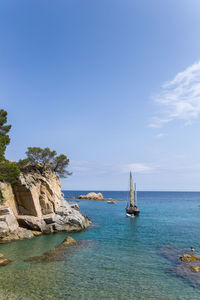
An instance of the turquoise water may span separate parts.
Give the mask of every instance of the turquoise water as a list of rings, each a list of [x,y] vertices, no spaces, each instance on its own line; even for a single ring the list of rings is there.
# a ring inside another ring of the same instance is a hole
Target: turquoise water
[[[141,214],[133,219],[125,217],[125,209],[126,202],[119,202],[115,205],[107,204],[106,202],[80,201],[79,205],[82,211],[92,219],[92,225],[90,229],[84,232],[69,234],[79,241],[87,241],[66,256],[63,261],[32,263],[23,262],[30,256],[40,255],[47,250],[51,249],[62,241],[67,235],[63,233],[42,236],[29,240],[0,245],[0,251],[5,257],[13,259],[13,263],[5,267],[0,268],[0,299],[134,299],[170,300],[181,299],[190,300],[200,299],[200,282],[191,282],[177,275],[171,270],[175,267],[165,258],[160,255],[159,248],[165,244],[188,249],[192,246],[200,252],[200,193],[180,192],[138,192],[138,200]],[[104,197],[110,197],[121,200],[127,200],[127,192],[103,192]],[[76,196],[84,192],[67,191],[64,196]]]

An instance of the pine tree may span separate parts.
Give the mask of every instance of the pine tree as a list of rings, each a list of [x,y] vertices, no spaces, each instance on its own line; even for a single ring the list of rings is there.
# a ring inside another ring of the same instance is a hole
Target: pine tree
[[[0,181],[4,181],[8,182],[13,183],[16,181],[20,174],[20,171],[16,163],[6,160],[5,155],[6,148],[7,146],[10,142],[10,138],[8,134],[11,128],[11,125],[6,125],[7,121],[7,112],[1,108],[0,113]]]

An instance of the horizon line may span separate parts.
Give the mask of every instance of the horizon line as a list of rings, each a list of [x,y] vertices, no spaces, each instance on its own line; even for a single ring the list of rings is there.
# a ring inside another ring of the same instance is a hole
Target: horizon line
[[[98,189],[100,190],[92,189],[94,190],[86,189],[87,190],[80,189],[76,190],[70,189],[60,189],[63,191],[84,191],[88,192],[89,191],[100,192],[98,191],[103,192],[127,192],[130,190],[104,190]],[[139,190],[136,192],[200,192],[200,190]]]

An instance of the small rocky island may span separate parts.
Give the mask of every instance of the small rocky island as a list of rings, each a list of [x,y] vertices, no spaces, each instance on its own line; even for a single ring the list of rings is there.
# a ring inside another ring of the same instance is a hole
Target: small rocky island
[[[87,216],[86,216],[81,213],[77,204],[69,205],[65,199],[64,201],[63,193],[61,191],[61,183],[59,178],[56,173],[49,170],[43,171],[40,166],[26,166],[21,173],[17,181],[13,184],[4,182],[0,182],[0,242],[8,242],[14,240],[18,240],[26,238],[30,238],[45,233],[60,232],[58,231],[72,232],[84,230],[89,226],[90,222]]]
[[[85,195],[81,195],[77,197],[78,199],[87,200],[102,201],[115,201],[115,202],[117,201],[111,198],[103,198],[105,197],[101,194],[103,193],[98,192],[100,193],[91,192]],[[119,199],[118,201],[120,201]]]
[[[103,193],[98,192],[100,193],[91,192],[85,195],[82,195],[78,196],[78,199],[93,200],[99,201],[103,201],[105,200],[102,194]]]
[[[118,201],[124,201],[122,200],[116,200],[112,198],[104,198],[103,194],[99,192],[100,193],[91,192],[85,195],[81,195],[77,197],[78,199],[87,200],[100,201],[104,201],[116,203]],[[74,196],[73,198],[75,198]]]

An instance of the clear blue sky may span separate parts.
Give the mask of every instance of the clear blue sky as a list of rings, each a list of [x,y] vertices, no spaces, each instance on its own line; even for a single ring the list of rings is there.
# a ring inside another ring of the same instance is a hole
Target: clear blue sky
[[[170,0],[166,1],[156,0],[55,0],[17,0],[1,0],[0,7],[0,106],[8,111],[8,121],[12,124],[11,143],[7,150],[7,158],[11,160],[23,159],[27,146],[49,147],[67,155],[71,159],[70,170],[74,172],[71,177],[62,181],[64,189],[115,190],[128,189],[128,172],[132,168],[139,190],[200,190],[200,50],[200,0]]]

